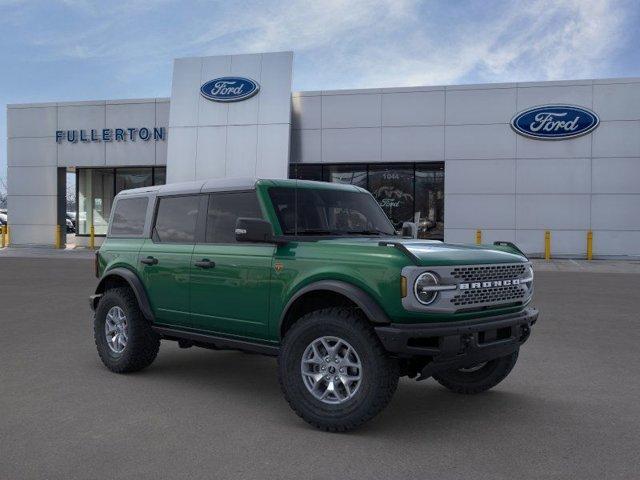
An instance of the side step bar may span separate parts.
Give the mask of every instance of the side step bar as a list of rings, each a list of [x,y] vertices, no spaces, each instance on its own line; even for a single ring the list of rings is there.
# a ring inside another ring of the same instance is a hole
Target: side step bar
[[[224,350],[237,350],[261,354],[271,356],[278,356],[280,347],[263,343],[237,339],[229,337],[211,334],[160,326],[152,326],[153,330],[165,339],[172,340],[185,340],[190,341],[197,346],[203,346],[215,349]]]

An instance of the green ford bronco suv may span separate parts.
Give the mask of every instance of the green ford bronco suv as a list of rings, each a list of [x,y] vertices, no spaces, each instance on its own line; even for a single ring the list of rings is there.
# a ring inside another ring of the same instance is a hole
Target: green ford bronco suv
[[[181,347],[242,350],[277,356],[279,381],[285,397],[295,412],[315,427],[331,431],[346,431],[372,418],[388,404],[402,375],[420,380],[432,377],[451,391],[467,394],[480,393],[498,384],[510,373],[538,315],[529,305],[533,291],[533,272],[530,262],[515,246],[506,242],[484,247],[455,245],[400,236],[371,194],[355,186],[296,180],[223,179],[128,190],[116,195],[106,238],[96,256],[96,273],[100,281],[89,303],[95,312],[94,335],[99,356],[109,369],[120,374],[148,367],[157,356],[161,340],[176,340]]]

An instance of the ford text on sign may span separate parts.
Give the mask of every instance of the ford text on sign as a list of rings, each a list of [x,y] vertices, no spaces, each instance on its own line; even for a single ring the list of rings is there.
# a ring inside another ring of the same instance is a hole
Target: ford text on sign
[[[540,139],[558,140],[577,137],[593,131],[599,125],[599,118],[594,112],[582,107],[567,105],[547,105],[534,107],[519,113],[512,118],[511,127],[518,133],[529,138]]]
[[[208,81],[201,86],[201,95],[209,100],[221,102],[233,102],[247,99],[257,94],[260,88],[259,84],[255,81],[248,78],[238,77],[222,77]]]

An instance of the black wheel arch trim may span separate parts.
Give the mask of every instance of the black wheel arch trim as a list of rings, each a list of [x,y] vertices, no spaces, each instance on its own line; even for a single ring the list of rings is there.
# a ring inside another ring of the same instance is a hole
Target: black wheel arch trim
[[[380,306],[371,296],[360,288],[352,284],[343,281],[335,280],[322,280],[311,283],[300,289],[289,299],[282,312],[279,323],[280,330],[284,321],[291,307],[301,296],[314,291],[329,291],[340,294],[353,301],[365,314],[370,321],[379,324],[389,324],[391,322],[385,311]]]
[[[95,292],[90,298],[91,307],[95,311],[100,298],[105,291],[105,286],[106,282],[109,278],[118,277],[126,281],[129,286],[133,291],[139,306],[145,318],[153,323],[155,319],[146,291],[140,278],[133,272],[127,268],[117,267],[105,272],[101,278]]]

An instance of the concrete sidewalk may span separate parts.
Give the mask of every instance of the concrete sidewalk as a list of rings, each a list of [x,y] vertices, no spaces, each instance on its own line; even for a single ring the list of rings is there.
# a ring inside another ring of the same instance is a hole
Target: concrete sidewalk
[[[0,258],[58,258],[81,259],[91,259],[95,254],[96,251],[84,248],[76,248],[58,249],[46,247],[7,247],[3,248],[0,248]]]
[[[554,272],[580,272],[603,273],[629,273],[636,274],[640,273],[640,260],[595,260],[553,259],[549,260],[537,259],[532,259],[535,271],[541,272],[545,271]]]

